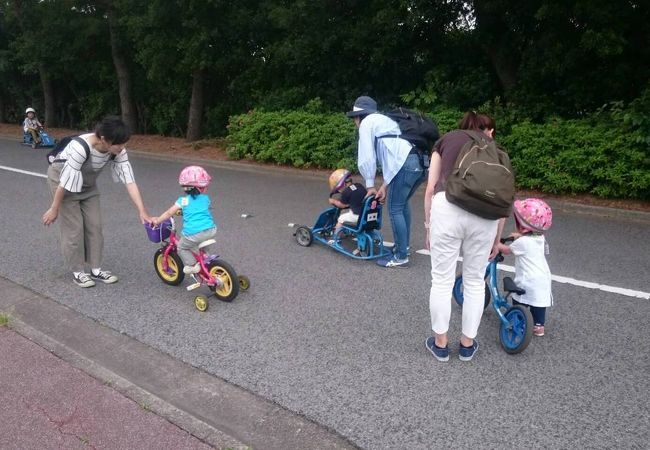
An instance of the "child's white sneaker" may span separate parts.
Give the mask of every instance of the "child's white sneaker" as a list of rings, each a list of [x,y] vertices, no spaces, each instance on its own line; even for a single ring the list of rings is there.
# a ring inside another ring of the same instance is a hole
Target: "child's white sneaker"
[[[185,265],[183,268],[183,272],[186,274],[195,274],[200,272],[200,264],[197,262],[195,265],[191,266]]]

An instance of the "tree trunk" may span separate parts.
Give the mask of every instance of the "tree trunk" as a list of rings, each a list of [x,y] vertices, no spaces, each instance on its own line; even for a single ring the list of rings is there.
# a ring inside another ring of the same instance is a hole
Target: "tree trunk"
[[[4,123],[6,119],[5,114],[5,106],[4,99],[2,95],[0,95],[0,123]]]
[[[120,46],[120,38],[119,31],[114,11],[110,9],[107,13],[112,57],[118,79],[121,113],[122,119],[132,132],[138,132],[137,112],[133,100],[131,78],[129,67]]]
[[[45,67],[43,64],[39,64],[39,72],[44,96],[45,114],[44,122],[49,127],[54,127],[58,126],[58,120],[56,115],[55,100],[55,96],[53,84]]]
[[[517,72],[520,56],[515,45],[512,45],[512,35],[503,17],[507,12],[495,6],[495,2],[491,2],[486,0],[475,0],[474,5],[477,27],[481,43],[493,67],[503,89],[506,93],[516,87],[518,81]]]
[[[194,141],[200,139],[201,135],[201,128],[204,100],[204,93],[203,95],[205,73],[204,69],[198,69],[194,71],[193,76],[192,92],[189,113],[186,139],[189,141]]]

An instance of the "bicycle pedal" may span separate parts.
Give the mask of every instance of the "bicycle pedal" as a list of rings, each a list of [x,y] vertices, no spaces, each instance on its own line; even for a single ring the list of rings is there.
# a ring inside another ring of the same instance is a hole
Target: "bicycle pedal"
[[[201,283],[197,282],[198,283],[194,283],[186,287],[188,288],[185,288],[189,291],[193,290],[200,287]]]

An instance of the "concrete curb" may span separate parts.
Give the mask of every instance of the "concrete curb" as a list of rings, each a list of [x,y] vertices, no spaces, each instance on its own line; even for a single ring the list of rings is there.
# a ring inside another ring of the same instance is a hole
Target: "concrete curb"
[[[358,448],[333,431],[239,387],[180,361],[80,314],[73,310],[0,276],[0,313],[9,315],[11,328],[50,351],[63,360],[116,389],[121,393],[214,447],[240,449],[252,448],[277,449],[297,448],[304,449],[353,449]]]

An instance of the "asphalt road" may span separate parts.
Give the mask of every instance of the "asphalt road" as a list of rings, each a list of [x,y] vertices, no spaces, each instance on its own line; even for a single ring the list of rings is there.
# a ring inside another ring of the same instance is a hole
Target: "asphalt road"
[[[229,304],[212,299],[208,312],[201,314],[192,305],[193,294],[182,288],[163,285],[154,272],[152,261],[157,245],[149,242],[125,191],[105,173],[100,178],[105,241],[105,267],[120,276],[120,283],[83,290],[75,286],[62,268],[56,225],[46,230],[39,220],[50,202],[44,179],[0,169],[0,222],[3,238],[0,274],[156,348],[273,401],[333,429],[361,447],[370,449],[489,448],[503,447],[606,448],[644,448],[649,440],[649,345],[644,331],[650,319],[650,300],[554,282],[555,305],[547,316],[547,336],[534,339],[525,353],[508,356],[497,343],[498,321],[491,309],[485,314],[478,337],[481,346],[472,363],[459,362],[455,347],[450,363],[438,363],[426,350],[423,343],[430,330],[428,291],[430,284],[428,256],[413,254],[410,270],[383,269],[370,262],[352,260],[318,244],[306,249],[297,245],[287,223],[311,224],[326,205],[327,191],[326,176],[287,170],[207,166],[214,179],[211,192],[218,229],[218,253],[252,281],[252,288]],[[552,250],[548,261],[554,275],[650,293],[648,230],[650,221],[606,218],[557,211],[548,238]],[[149,212],[157,215],[170,206],[180,192],[175,180],[184,163],[132,155],[131,160]],[[45,174],[44,150],[32,150],[8,140],[0,140],[0,165]],[[460,325],[459,308],[453,307],[450,342],[458,340]],[[414,199],[414,224],[422,224],[422,192]],[[412,248],[423,247],[423,228],[414,226]],[[387,216],[383,232],[385,239],[393,241]]]

